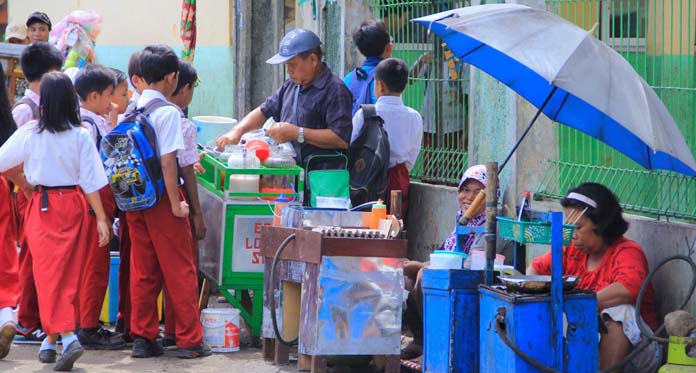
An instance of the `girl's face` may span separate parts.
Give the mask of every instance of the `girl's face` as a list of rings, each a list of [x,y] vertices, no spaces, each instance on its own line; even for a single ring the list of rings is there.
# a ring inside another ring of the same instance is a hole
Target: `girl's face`
[[[477,180],[473,179],[468,179],[462,186],[459,190],[458,197],[458,201],[461,212],[466,212],[466,211],[472,203],[475,198],[485,187],[482,183]],[[481,204],[479,210],[474,213],[473,216],[477,216],[485,210],[485,204]]]
[[[129,100],[128,93],[128,86],[127,81],[124,80],[116,86],[112,99],[112,101],[117,107],[117,113],[122,114],[126,111],[128,104]]]

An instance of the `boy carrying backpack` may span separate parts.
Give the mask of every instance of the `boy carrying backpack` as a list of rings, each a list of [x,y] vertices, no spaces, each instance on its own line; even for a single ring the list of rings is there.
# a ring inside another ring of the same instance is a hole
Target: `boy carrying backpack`
[[[378,19],[369,19],[362,22],[360,26],[352,35],[353,40],[360,53],[366,57],[362,66],[355,69],[349,73],[344,78],[344,82],[351,92],[353,96],[353,105],[352,114],[354,115],[360,109],[362,104],[374,104],[377,100],[374,91],[374,69],[380,61],[391,56],[393,50],[393,46],[391,38],[383,21]]]
[[[414,165],[420,150],[422,138],[422,118],[418,112],[404,105],[401,96],[406,87],[408,79],[408,67],[401,59],[389,58],[379,63],[375,69],[375,94],[378,102],[374,105],[375,113],[370,113],[372,105],[365,105],[353,116],[353,129],[349,151],[351,162],[351,198],[361,186],[371,193],[379,192],[379,180],[385,179],[383,167],[378,173],[375,165],[385,161],[388,165],[386,173],[386,197],[393,190],[402,190],[402,215],[406,218],[408,206],[409,171]],[[383,122],[383,127],[387,135],[386,146],[374,147],[374,164],[370,166],[369,152],[364,145],[375,142],[375,135],[380,133],[369,127],[379,126],[380,118]],[[363,160],[373,177],[357,177],[361,168],[361,159],[355,154],[364,154]],[[362,185],[358,185],[359,181],[363,181]],[[385,152],[388,156],[382,156]]]

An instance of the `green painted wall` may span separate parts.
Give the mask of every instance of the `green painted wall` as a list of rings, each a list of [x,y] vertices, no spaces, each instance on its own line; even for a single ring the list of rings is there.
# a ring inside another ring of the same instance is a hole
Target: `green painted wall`
[[[232,47],[226,46],[207,46],[196,48],[194,64],[202,83],[196,89],[189,111],[189,117],[200,115],[215,115],[233,117],[234,84],[234,52]],[[127,72],[127,65],[131,54],[137,50],[141,49],[145,46],[97,46],[96,51],[96,59],[101,64]],[[173,46],[177,54],[181,47]]]

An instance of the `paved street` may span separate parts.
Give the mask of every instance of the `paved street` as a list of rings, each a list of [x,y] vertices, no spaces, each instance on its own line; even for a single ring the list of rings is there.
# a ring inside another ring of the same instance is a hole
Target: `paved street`
[[[131,359],[129,350],[121,351],[86,351],[82,358],[77,362],[74,372],[224,372],[264,373],[269,372],[291,372],[295,370],[293,365],[278,367],[263,361],[260,349],[247,348],[235,353],[216,354],[202,359],[184,360],[174,357],[173,351],[167,351],[162,357],[146,359]],[[52,372],[52,364],[45,365],[39,362],[36,357],[38,345],[19,345],[15,344],[7,357],[0,361],[0,372]]]

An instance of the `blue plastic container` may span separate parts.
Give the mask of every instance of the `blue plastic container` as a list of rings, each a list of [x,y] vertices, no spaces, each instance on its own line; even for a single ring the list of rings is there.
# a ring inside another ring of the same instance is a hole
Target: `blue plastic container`
[[[112,252],[110,259],[110,265],[109,280],[101,313],[100,320],[105,323],[112,324],[116,323],[118,312],[118,303],[119,295],[118,278],[120,262],[119,252]]]
[[[424,345],[423,366],[424,372],[479,372],[479,298],[478,285],[484,283],[484,271],[426,269],[423,274],[422,285],[424,297]]]
[[[596,295],[591,292],[566,293],[563,298],[563,310],[567,323],[564,341],[564,351],[555,350],[555,333],[552,326],[551,295],[517,295],[482,287],[480,303],[480,368],[480,372],[536,373],[540,371],[525,361],[503,342],[495,329],[495,318],[501,312],[505,314],[505,330],[508,337],[517,347],[545,366],[558,370],[563,356],[563,371],[572,373],[597,372],[599,360],[598,343],[598,321]]]

